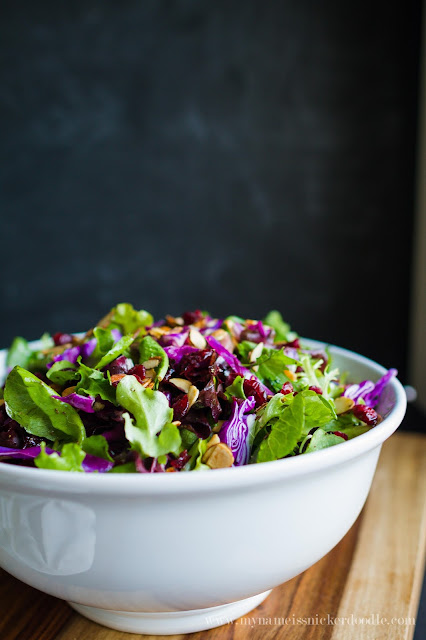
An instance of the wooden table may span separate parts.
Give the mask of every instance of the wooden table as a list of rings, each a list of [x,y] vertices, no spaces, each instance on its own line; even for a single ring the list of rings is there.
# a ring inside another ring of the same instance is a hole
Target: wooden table
[[[423,574],[426,545],[426,436],[400,433],[393,436],[384,445],[370,495],[361,515],[343,540],[325,557],[304,573],[274,590],[261,606],[233,623],[212,630],[190,635],[191,640],[253,639],[332,640],[412,639]],[[87,620],[75,612],[64,602],[33,589],[0,570],[0,639],[5,640],[116,640],[148,637],[110,630]]]

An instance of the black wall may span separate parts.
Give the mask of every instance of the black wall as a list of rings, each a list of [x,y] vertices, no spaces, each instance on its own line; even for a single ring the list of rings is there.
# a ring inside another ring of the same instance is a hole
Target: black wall
[[[412,221],[420,2],[359,2],[159,0],[100,2],[12,2],[3,4],[0,33],[3,63],[0,70],[2,305],[2,342],[6,345],[16,333],[33,339],[45,331],[86,329],[118,301],[129,301],[158,315],[200,306],[218,315],[234,313],[261,318],[271,308],[278,308],[301,334],[351,347],[404,372],[406,363]]]

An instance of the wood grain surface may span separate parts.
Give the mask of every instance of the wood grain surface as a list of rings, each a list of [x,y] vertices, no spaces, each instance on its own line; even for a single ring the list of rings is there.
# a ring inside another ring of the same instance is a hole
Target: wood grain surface
[[[233,623],[211,630],[189,635],[192,640],[228,640],[235,639],[266,640],[290,638],[294,640],[377,640],[381,638],[409,640],[413,635],[424,567],[426,544],[426,437],[413,434],[396,434],[384,445],[370,495],[362,514],[343,540],[325,557],[304,573],[279,587],[256,609]],[[0,570],[0,640],[115,640],[147,637],[110,630],[87,620],[69,608],[66,603],[33,589]],[[184,635],[167,637],[183,639]]]

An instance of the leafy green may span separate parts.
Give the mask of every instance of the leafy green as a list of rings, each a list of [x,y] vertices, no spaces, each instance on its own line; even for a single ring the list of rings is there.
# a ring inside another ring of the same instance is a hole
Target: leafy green
[[[284,383],[290,380],[284,372],[288,367],[290,365],[298,364],[298,362],[284,353],[283,349],[265,349],[264,347],[261,357],[256,362],[256,363],[260,362],[258,370],[255,372],[259,379],[276,392],[280,391]]]
[[[94,336],[96,339],[96,345],[94,350],[90,358],[90,362],[98,362],[104,355],[108,353],[113,346],[115,341],[110,328],[95,327],[93,331]]]
[[[229,401],[234,397],[239,398],[245,400],[246,396],[244,390],[244,380],[241,376],[237,376],[231,385],[228,386],[225,390],[225,395]]]
[[[275,342],[289,342],[297,338],[297,334],[291,331],[289,324],[284,321],[280,312],[276,310],[271,310],[263,320],[263,323],[271,327],[275,330]]]
[[[258,412],[255,425],[256,435],[254,440],[257,446],[263,430],[266,438],[261,441],[256,461],[275,460],[291,453],[299,440],[307,435],[312,428],[321,427],[328,423],[335,415],[332,404],[313,391],[307,389],[297,394],[277,394],[271,398],[265,407]]]
[[[144,310],[136,311],[130,303],[119,303],[112,311],[112,315],[111,322],[125,334],[133,334],[136,330],[141,329],[141,334],[145,334],[145,327],[151,325],[153,322],[153,318],[151,314]]]
[[[341,443],[345,441],[343,438],[332,433],[328,433],[321,429],[317,429],[312,436],[308,445],[305,451],[307,453],[326,448]]]
[[[285,408],[276,420],[272,422],[270,434],[261,443],[257,455],[257,462],[263,462],[275,460],[282,458],[291,453],[294,449],[298,441],[301,437],[304,424],[304,397],[299,393],[294,399],[292,403]]]
[[[64,360],[54,362],[51,368],[47,370],[46,375],[49,380],[53,383],[63,386],[71,382],[77,381],[80,377],[78,372],[75,367],[71,362]]]
[[[111,473],[136,473],[136,467],[134,462],[129,462],[119,465],[115,466],[108,472]]]
[[[79,357],[78,362],[78,372],[80,376],[80,380],[76,386],[76,392],[80,393],[82,391],[91,396],[96,397],[98,394],[103,400],[111,402],[113,404],[118,405],[116,398],[116,390],[110,382],[108,378],[105,378],[103,373],[100,371],[84,365]]]
[[[35,464],[38,468],[59,470],[66,471],[78,471],[83,472],[82,463],[86,454],[77,443],[68,443],[63,446],[61,456],[56,452],[49,454],[46,453],[45,448],[46,446],[44,442],[41,445],[41,453],[34,459]]]
[[[181,440],[181,451],[185,450],[189,450],[194,443],[198,440],[198,436],[193,432],[185,428],[181,428],[180,430]]]
[[[22,367],[26,367],[29,359],[33,353],[27,341],[23,337],[15,337],[8,351],[7,356],[6,363],[7,367],[13,368],[14,366],[18,365]]]
[[[110,461],[114,461],[113,460],[109,453],[108,448],[108,443],[105,437],[101,435],[92,435],[84,440],[82,447],[83,451],[88,454]]]
[[[301,355],[301,365],[304,371],[300,375],[299,382],[307,386],[316,386],[320,387],[323,393],[323,397],[328,400],[332,398],[333,392],[331,382],[337,379],[338,369],[331,369],[328,364],[324,373],[320,370],[322,360],[319,360],[314,363],[308,354]]]
[[[166,396],[160,392],[145,388],[138,382],[134,376],[125,376],[119,383],[117,387],[117,400],[123,407],[133,415],[133,420],[128,413],[124,414],[125,424],[125,434],[134,449],[144,456],[157,457],[171,452],[178,454],[181,443],[181,438],[178,428],[174,425],[170,424],[173,418],[173,411],[169,406]]]
[[[124,335],[119,341],[114,344],[111,348],[101,359],[97,364],[95,368],[97,369],[101,369],[121,355],[125,354],[128,350],[134,339],[132,335]]]
[[[163,379],[169,367],[169,359],[163,348],[150,336],[145,336],[142,340],[139,347],[140,357],[140,362],[142,363],[147,361],[152,358],[160,358],[160,363],[156,370],[158,380]]]
[[[20,367],[16,366],[8,375],[4,394],[8,415],[18,422],[28,433],[50,440],[73,440],[81,443],[85,437],[85,429],[78,412],[69,404],[55,398],[56,392],[33,374]]]

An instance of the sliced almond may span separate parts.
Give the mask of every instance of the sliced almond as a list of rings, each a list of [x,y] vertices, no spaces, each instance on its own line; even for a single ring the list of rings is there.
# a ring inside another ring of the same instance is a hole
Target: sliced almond
[[[265,343],[261,342],[256,345],[256,346],[250,353],[250,362],[255,362],[261,355],[263,350],[264,344]]]
[[[145,377],[142,382],[142,385],[143,387],[152,389],[154,386],[155,383],[153,378]]]
[[[192,385],[191,382],[185,379],[179,378],[171,378],[170,377],[169,382],[185,393],[188,393]]]
[[[145,375],[146,378],[154,379],[156,376],[155,370],[153,369],[147,369]]]
[[[256,362],[257,358],[261,356],[263,350],[263,346],[264,346],[263,342],[259,342],[256,346],[249,354],[250,362]],[[253,370],[256,371],[258,370],[258,365],[252,367]]]
[[[142,363],[143,367],[144,365],[145,370],[153,369],[157,367],[160,363],[160,359],[158,358],[152,358]]]
[[[207,345],[207,343],[204,337],[197,329],[193,328],[191,328],[189,334],[189,339],[193,346],[200,349],[205,349]]]
[[[93,405],[93,410],[96,411],[104,410],[105,406],[102,402],[96,401],[95,402]]]
[[[232,452],[226,444],[220,442],[207,449],[201,461],[208,465],[211,469],[224,468],[231,467],[234,461],[234,457]]]
[[[177,326],[181,327],[184,325],[184,321],[182,317],[175,317],[170,315],[166,315],[165,317],[166,321],[171,327],[175,327]]]
[[[223,345],[226,349],[232,353],[235,347],[235,344],[231,336],[228,332],[223,329],[218,329],[213,331],[211,336]]]
[[[343,396],[341,396],[334,399],[335,408],[337,416],[347,412],[352,409],[355,404],[354,400],[350,398]]]
[[[152,336],[156,338],[160,338],[164,335],[172,331],[172,328],[167,326],[163,326],[161,327],[152,327],[149,331],[148,333]]]
[[[208,449],[216,444],[219,444],[220,442],[219,436],[216,434],[214,434],[210,439],[207,445],[206,451]]]
[[[174,426],[180,427],[179,426],[181,425],[181,421],[177,420],[175,422],[174,420],[171,424]]]
[[[199,392],[198,388],[192,385],[191,386],[188,392],[188,409],[190,409],[194,404],[197,400],[199,396]]]
[[[70,386],[62,391],[62,397],[65,397],[75,392],[76,388],[76,386]]]

